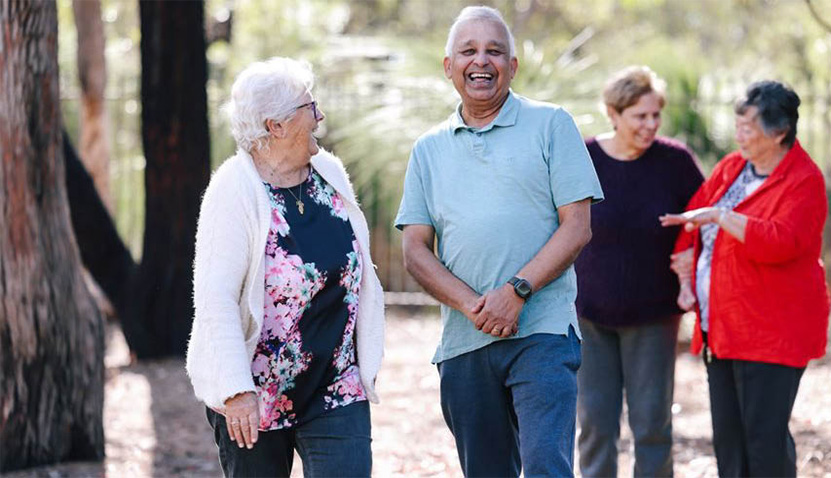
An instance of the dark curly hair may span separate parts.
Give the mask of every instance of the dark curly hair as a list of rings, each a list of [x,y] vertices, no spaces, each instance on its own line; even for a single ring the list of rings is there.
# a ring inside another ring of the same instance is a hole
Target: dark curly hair
[[[752,107],[756,107],[759,123],[766,135],[771,136],[787,133],[780,143],[790,148],[796,140],[798,116],[798,108],[801,102],[799,96],[789,87],[782,83],[768,80],[753,83],[748,88],[744,97],[736,101],[735,112],[740,115],[744,114]]]

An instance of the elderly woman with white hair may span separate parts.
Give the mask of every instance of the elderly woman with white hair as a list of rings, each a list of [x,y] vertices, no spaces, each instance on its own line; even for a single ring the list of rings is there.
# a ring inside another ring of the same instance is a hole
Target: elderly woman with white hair
[[[197,397],[205,403],[225,476],[290,476],[295,448],[302,459],[305,476],[370,476],[371,466],[370,401],[378,403],[374,383],[383,353],[383,294],[370,257],[368,228],[340,159],[320,149],[313,134],[324,117],[312,95],[313,75],[308,65],[285,57],[252,64],[237,76],[227,109],[238,151],[215,172],[203,198],[197,231],[194,282],[195,317],[187,357],[187,369]]]

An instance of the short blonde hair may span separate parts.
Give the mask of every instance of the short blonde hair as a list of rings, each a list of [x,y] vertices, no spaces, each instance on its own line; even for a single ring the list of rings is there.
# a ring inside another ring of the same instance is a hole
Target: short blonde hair
[[[638,102],[642,96],[651,93],[655,93],[659,96],[661,108],[665,103],[665,96],[666,82],[661,79],[647,66],[630,66],[616,73],[607,83],[603,91],[603,101],[605,105],[619,113]]]
[[[252,63],[238,75],[232,87],[230,100],[225,106],[225,111],[230,120],[231,130],[238,147],[248,152],[264,147],[268,133],[265,126],[266,120],[271,119],[278,122],[291,118],[296,112],[296,108],[303,96],[313,88],[314,78],[310,63],[283,57],[274,57],[265,61]]]

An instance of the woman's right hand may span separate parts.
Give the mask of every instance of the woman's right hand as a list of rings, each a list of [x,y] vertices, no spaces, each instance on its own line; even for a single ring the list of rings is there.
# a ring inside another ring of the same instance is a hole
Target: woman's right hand
[[[714,207],[704,207],[684,212],[680,214],[665,214],[659,217],[659,221],[663,227],[667,227],[679,225],[683,226],[685,231],[690,232],[705,224],[718,224],[725,210]]]
[[[680,287],[679,294],[677,300],[677,304],[682,310],[687,311],[692,310],[696,302],[696,298],[689,283],[682,283]]]
[[[236,441],[241,449],[244,446],[251,450],[257,441],[258,437],[259,415],[259,408],[257,398],[255,392],[246,392],[233,396],[225,401],[225,418],[229,436],[232,441]]]
[[[693,270],[693,248],[689,248],[683,251],[675,253],[670,256],[670,267],[678,277],[680,282],[687,282],[691,279]]]

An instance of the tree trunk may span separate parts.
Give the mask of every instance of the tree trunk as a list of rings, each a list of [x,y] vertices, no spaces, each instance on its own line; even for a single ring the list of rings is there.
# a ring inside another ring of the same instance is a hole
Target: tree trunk
[[[100,197],[92,178],[83,165],[68,136],[64,130],[63,139],[63,148],[66,172],[66,184],[72,225],[78,244],[83,264],[88,270],[116,311],[117,316],[122,320],[122,327],[132,329],[143,328],[143,324],[125,323],[129,319],[136,319],[126,314],[129,308],[131,282],[137,266],[126,246],[118,234],[115,224]]]
[[[106,80],[105,42],[100,0],[73,0],[72,4],[73,8],[78,41],[77,56],[79,78],[82,91],[81,112],[81,134],[79,146],[80,156],[87,170],[93,179],[97,190],[108,210],[112,212],[113,208],[109,184],[109,166],[110,152],[105,94]]]
[[[104,452],[103,421],[103,324],[84,284],[77,245],[69,222],[62,153],[58,85],[57,43],[57,14],[55,2],[0,0],[0,109],[0,295],[0,471],[69,459],[102,459]]]
[[[67,178],[72,221],[84,263],[116,308],[129,348],[140,358],[174,355],[184,355],[192,321],[192,268],[196,224],[201,195],[208,182],[210,172],[206,85],[207,69],[205,50],[203,4],[199,2],[152,2],[140,2],[142,67],[142,133],[146,162],[145,177],[146,201],[144,249],[141,265],[136,266],[96,193],[91,180],[67,139],[65,143]]]
[[[178,2],[140,1],[142,74],[142,135],[145,157],[146,218],[142,260],[133,290],[130,312],[141,318],[154,340],[144,343],[139,340],[132,340],[138,357],[170,355],[184,355],[193,317],[192,292],[192,270],[196,225],[201,196],[208,182],[210,173],[210,146],[207,116],[206,67],[203,2]]]

